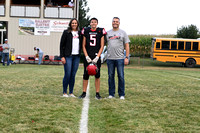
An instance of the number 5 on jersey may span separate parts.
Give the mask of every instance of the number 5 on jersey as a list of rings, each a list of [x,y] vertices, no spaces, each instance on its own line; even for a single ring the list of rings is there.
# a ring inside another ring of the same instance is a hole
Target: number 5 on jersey
[[[90,42],[90,46],[96,46],[96,35],[90,35],[90,41],[93,41],[91,42]],[[93,43],[92,44],[92,42],[93,42]]]

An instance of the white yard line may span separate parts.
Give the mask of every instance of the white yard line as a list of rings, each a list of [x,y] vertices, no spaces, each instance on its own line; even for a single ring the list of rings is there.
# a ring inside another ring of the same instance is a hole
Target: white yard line
[[[89,104],[90,101],[89,96],[89,87],[90,89],[89,85],[90,83],[88,79],[88,84],[87,89],[86,96],[83,100],[83,105],[81,118],[80,125],[80,131],[79,129],[80,133],[88,133],[88,118]]]
[[[184,75],[179,75],[185,77],[192,79],[199,80],[200,80],[199,78],[196,78]]]
[[[176,74],[177,74],[177,76],[185,77],[196,80],[200,80],[200,78],[196,78],[188,75],[185,75],[177,73],[169,72],[171,73]],[[168,72],[166,72],[166,73],[170,73]]]

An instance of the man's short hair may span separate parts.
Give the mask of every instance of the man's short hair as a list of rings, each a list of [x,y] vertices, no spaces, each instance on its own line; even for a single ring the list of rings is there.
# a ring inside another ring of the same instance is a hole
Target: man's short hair
[[[113,17],[113,18],[112,22],[114,19],[118,19],[120,23],[120,18],[118,17]]]
[[[96,20],[98,24],[98,19],[94,17],[95,18],[91,18],[90,20],[90,24],[92,20]]]

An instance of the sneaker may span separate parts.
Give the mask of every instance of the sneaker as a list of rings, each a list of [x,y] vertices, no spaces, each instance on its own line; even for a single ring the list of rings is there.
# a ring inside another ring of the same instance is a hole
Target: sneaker
[[[124,96],[120,96],[121,101],[122,100],[125,100],[125,97]]]
[[[63,97],[70,97],[66,94],[63,94]]]
[[[107,99],[111,99],[115,97],[111,95],[110,94],[107,98]]]
[[[77,97],[73,94],[69,94],[69,97],[73,97],[75,98]]]
[[[95,98],[97,99],[101,99],[101,98],[100,94],[96,94]]]
[[[83,93],[77,98],[82,99],[86,97],[86,94]]]

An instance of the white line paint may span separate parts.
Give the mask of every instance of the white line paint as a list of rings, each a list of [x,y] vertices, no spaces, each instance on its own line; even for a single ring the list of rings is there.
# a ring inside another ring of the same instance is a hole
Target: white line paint
[[[177,76],[185,77],[196,80],[200,80],[200,78],[196,78],[188,75],[185,75],[177,73],[170,72],[170,73],[177,74]],[[167,73],[169,73],[168,71]],[[165,71],[165,73],[166,73],[166,72]]]
[[[83,100],[83,105],[81,117],[80,126],[80,131],[79,129],[80,133],[88,133],[88,118],[89,104],[90,101],[89,96],[89,87],[90,89],[89,84],[90,84],[88,80],[87,92],[85,93],[87,94],[85,98]]]
[[[199,80],[200,80],[199,78],[196,78],[184,75],[179,75],[185,77],[192,79]]]

